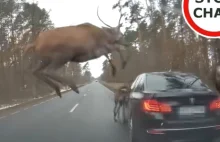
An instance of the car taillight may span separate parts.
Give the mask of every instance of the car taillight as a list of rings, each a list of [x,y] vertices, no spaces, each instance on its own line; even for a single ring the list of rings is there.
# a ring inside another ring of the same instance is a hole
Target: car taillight
[[[211,102],[209,107],[211,111],[215,110],[220,109],[220,98],[219,98],[215,100],[214,100]]]
[[[164,113],[168,113],[172,112],[172,109],[170,105],[168,104],[162,103],[156,100],[144,100],[142,104],[143,110],[149,112],[155,112]]]

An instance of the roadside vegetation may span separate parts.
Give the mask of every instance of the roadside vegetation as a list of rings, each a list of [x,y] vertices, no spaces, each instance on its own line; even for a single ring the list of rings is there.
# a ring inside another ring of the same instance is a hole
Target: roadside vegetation
[[[49,16],[50,12],[43,9],[39,7],[37,3],[33,3],[31,4],[24,1],[26,0],[1,0],[0,3],[0,98],[0,108],[6,107],[10,104],[14,105],[22,102],[36,98],[40,98],[49,95],[53,90],[30,74],[26,69],[29,64],[30,60],[23,60],[23,51],[20,49],[36,38],[40,31],[42,31],[54,28],[54,25]],[[83,67],[79,64],[72,64],[66,64],[64,68],[60,69],[59,72],[63,75],[71,77],[80,85],[85,83],[93,79],[89,70],[89,65],[87,64]],[[68,89],[63,86],[63,90]],[[34,66],[30,67],[34,69]]]
[[[114,7],[116,9],[126,13],[126,19],[124,23],[126,30],[125,34],[126,40],[133,44],[133,48],[130,48],[131,54],[127,67],[123,70],[121,69],[119,56],[117,53],[113,53],[111,57],[117,69],[116,77],[111,77],[111,69],[109,64],[106,60],[103,64],[103,73],[100,78],[102,80],[106,82],[115,82],[119,83],[128,82],[132,82],[135,77],[142,72],[165,71],[174,71],[191,72],[198,76],[207,84],[214,89],[213,81],[216,66],[219,65],[220,55],[220,39],[209,39],[196,35],[188,26],[185,21],[181,12],[181,0],[147,0],[140,2],[141,1],[124,0],[120,0]]]

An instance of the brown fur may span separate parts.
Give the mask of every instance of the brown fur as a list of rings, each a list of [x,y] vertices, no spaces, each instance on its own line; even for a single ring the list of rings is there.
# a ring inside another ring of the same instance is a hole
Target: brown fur
[[[56,75],[54,71],[58,69],[68,62],[84,62],[89,60],[98,58],[103,55],[107,56],[108,53],[115,51],[119,52],[122,62],[123,69],[127,63],[120,52],[120,46],[125,44],[120,31],[120,25],[114,28],[110,27],[111,28],[100,28],[92,24],[88,23],[79,24],[79,25],[56,28],[51,30],[41,32],[36,39],[34,43],[28,45],[25,49],[25,54],[30,51],[34,51],[34,60],[40,60],[33,71],[33,74],[39,79],[46,83],[54,89],[61,98],[60,87],[54,82],[59,82],[59,83],[68,85],[75,92],[79,93],[78,89],[72,79],[68,78],[61,78],[57,73]],[[114,76],[115,69],[114,65],[111,63]]]
[[[119,111],[122,106],[125,102],[127,97],[129,98],[129,96],[130,90],[128,86],[124,85],[125,86],[122,86],[118,88],[116,94],[115,92],[114,98],[115,104],[113,112],[114,114],[114,120],[117,121],[117,118],[116,118],[118,114],[118,118],[119,116]]]
[[[126,86],[121,86],[121,88],[120,86],[115,94],[115,99],[116,101],[120,101],[124,99],[123,98],[127,96],[129,91],[129,88]],[[125,88],[126,91],[124,91]]]
[[[111,31],[105,30],[88,23],[84,23],[76,26],[71,26],[58,28],[47,31],[40,33],[35,42],[28,45],[25,49],[25,54],[30,51],[34,51],[36,59],[42,60],[39,66],[35,67],[37,68],[33,70],[35,76],[39,77],[41,75],[35,75],[38,74],[47,68],[54,70],[59,68],[69,61],[74,62],[83,62],[100,57],[101,56],[110,53],[120,46],[114,45],[114,39],[113,35],[111,38]],[[43,79],[41,76],[41,80],[45,82],[49,82],[48,78],[61,83],[65,82],[68,85],[75,91],[78,93],[78,90],[75,84],[69,79],[62,80],[60,77],[58,80],[57,75],[51,76],[52,72],[51,72],[46,75],[44,71]],[[115,67],[111,63],[113,70],[113,76],[115,73]],[[57,88],[57,94],[60,94],[59,91]],[[125,62],[123,58],[123,66]],[[50,84],[51,87],[51,81]]]
[[[35,43],[36,48],[35,50],[38,54],[47,56],[57,51],[58,50],[59,52],[72,53],[72,55],[86,52],[93,49],[91,47],[95,48],[95,45],[99,43],[98,42],[102,43],[103,42],[108,42],[103,40],[107,39],[107,35],[104,33],[102,29],[88,23],[84,23],[86,24],[82,24],[75,26],[71,26],[58,28],[40,33],[38,39],[37,37],[36,44]],[[74,53],[73,50],[73,46],[74,48]]]

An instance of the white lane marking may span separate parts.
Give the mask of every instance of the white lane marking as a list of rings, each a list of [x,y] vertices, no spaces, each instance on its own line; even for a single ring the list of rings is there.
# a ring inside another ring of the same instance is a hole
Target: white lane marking
[[[2,116],[1,118],[0,116],[0,119],[6,118],[6,116]]]
[[[21,111],[17,111],[12,113],[10,114],[13,115],[20,112]]]
[[[71,114],[76,108],[79,104],[77,103],[70,111]]]
[[[27,110],[29,108],[25,108],[22,110]]]
[[[84,98],[86,95],[88,94],[84,94]]]
[[[46,102],[41,102],[38,104],[42,104]]]

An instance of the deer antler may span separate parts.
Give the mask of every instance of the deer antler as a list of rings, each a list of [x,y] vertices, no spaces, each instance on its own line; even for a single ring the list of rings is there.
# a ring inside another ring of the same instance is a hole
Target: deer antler
[[[123,25],[120,23],[123,16],[123,14],[121,14],[119,20],[118,24],[118,28],[119,28]]]
[[[120,23],[122,18],[124,15],[122,12],[122,7],[119,5],[120,18],[119,19],[118,26],[119,30],[122,25],[121,23]]]
[[[100,21],[105,25],[111,28],[112,28],[112,27],[104,22],[100,17],[98,12],[99,6],[97,8],[97,15]]]

